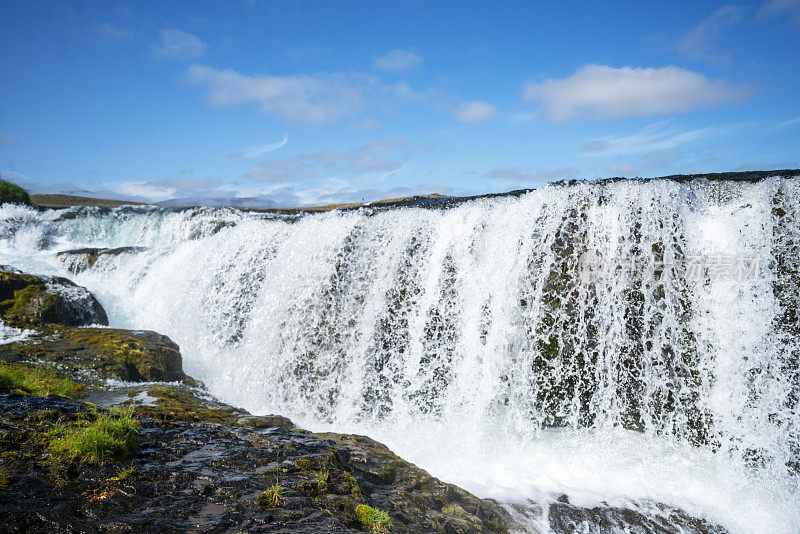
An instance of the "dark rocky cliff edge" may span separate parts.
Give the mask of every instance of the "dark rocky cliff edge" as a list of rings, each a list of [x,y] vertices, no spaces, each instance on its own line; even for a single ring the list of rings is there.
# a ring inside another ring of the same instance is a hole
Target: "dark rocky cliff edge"
[[[0,266],[0,316],[6,324],[27,330],[28,338],[0,346],[0,529],[5,532],[248,532],[497,533],[523,531],[519,520],[534,520],[541,529],[556,532],[725,532],[720,528],[665,506],[650,505],[663,511],[659,516],[610,507],[582,508],[568,504],[565,497],[544,506],[533,502],[505,507],[441,481],[393,454],[389,449],[366,436],[312,433],[295,427],[287,418],[275,415],[257,416],[212,398],[199,382],[183,373],[179,347],[168,338],[155,332],[120,330],[87,325],[106,324],[105,312],[91,293],[65,279],[34,276]]]

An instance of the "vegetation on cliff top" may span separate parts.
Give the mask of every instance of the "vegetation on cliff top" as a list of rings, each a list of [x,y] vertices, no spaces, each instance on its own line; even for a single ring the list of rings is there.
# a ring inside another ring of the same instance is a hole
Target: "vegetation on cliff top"
[[[27,192],[19,186],[10,182],[4,180],[0,180],[0,205],[7,203],[11,203],[29,205],[31,204],[31,200]]]

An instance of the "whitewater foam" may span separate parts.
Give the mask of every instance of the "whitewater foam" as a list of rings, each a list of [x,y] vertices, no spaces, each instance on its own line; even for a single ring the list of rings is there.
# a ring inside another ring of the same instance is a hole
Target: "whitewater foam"
[[[567,495],[574,504],[646,507],[658,501],[723,524],[734,532],[800,531],[798,372],[797,301],[798,179],[770,178],[757,183],[663,180],[545,187],[524,195],[474,200],[446,209],[406,208],[334,212],[290,219],[226,209],[88,208],[43,212],[5,206],[0,211],[0,262],[35,272],[66,274],[58,251],[82,247],[147,246],[137,253],[110,257],[72,278],[98,295],[114,326],[153,329],[179,342],[188,374],[204,380],[215,395],[257,413],[282,413],[308,429],[366,433],[441,478],[484,496],[515,502]],[[586,257],[605,269],[586,276]]]

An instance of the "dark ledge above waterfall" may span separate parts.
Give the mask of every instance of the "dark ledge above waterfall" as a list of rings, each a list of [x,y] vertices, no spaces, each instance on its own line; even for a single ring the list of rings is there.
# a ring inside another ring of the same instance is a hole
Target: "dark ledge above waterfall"
[[[0,346],[0,515],[7,532],[284,532],[463,533],[524,531],[526,522],[542,526],[545,516],[552,532],[591,531],[721,533],[725,530],[666,506],[650,503],[661,513],[644,515],[632,510],[609,507],[581,508],[562,498],[551,502],[502,505],[438,480],[368,437],[330,433],[317,434],[296,428],[291,421],[278,415],[254,415],[211,397],[200,383],[183,374],[180,350],[169,338],[152,332],[70,327],[35,316],[33,322],[18,321],[28,338]],[[41,277],[19,280],[17,271],[10,299]],[[376,522],[369,511],[386,511],[392,525]],[[102,439],[108,440],[107,455],[97,455]],[[126,420],[129,432],[125,441],[117,439]],[[82,448],[87,435],[94,448]],[[37,290],[47,291],[52,287],[41,283]],[[95,433],[109,433],[101,439]]]

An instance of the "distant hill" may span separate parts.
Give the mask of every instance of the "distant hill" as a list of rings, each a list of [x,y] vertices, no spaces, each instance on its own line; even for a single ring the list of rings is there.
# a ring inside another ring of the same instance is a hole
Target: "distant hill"
[[[88,197],[58,194],[35,194],[30,196],[32,204],[43,207],[54,207],[58,208],[76,206],[87,206],[116,207],[126,205],[147,205],[139,202],[105,199],[101,199]]]
[[[245,209],[254,209],[262,211],[294,212],[309,211],[327,211],[337,209],[353,208],[362,206],[387,203],[399,202],[407,200],[431,198],[444,198],[444,195],[437,194],[419,195],[381,200],[364,203],[353,203],[333,204],[318,206],[287,208],[263,207],[249,206],[245,203],[233,204],[221,204],[217,202],[203,202],[203,199],[172,199],[164,202],[151,204],[137,202],[58,194],[36,194],[31,196],[32,203],[37,206],[59,208],[75,206],[87,206],[116,207],[126,205],[158,205],[174,207],[189,207],[207,205],[215,207],[229,207]]]

